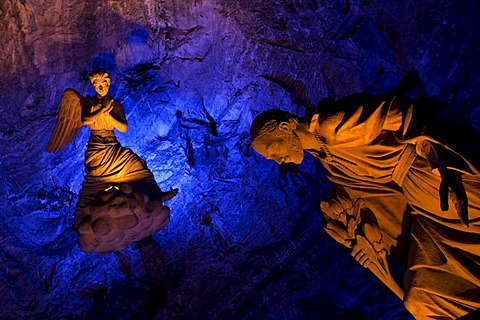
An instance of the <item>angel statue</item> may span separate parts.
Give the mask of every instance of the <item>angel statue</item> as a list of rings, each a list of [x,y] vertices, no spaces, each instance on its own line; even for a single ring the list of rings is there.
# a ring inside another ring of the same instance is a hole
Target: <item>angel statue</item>
[[[66,89],[62,95],[57,122],[46,148],[48,152],[56,152],[64,147],[75,138],[80,127],[87,124],[91,131],[85,155],[85,176],[76,207],[73,229],[79,234],[78,241],[80,248],[86,252],[106,253],[125,249],[134,241],[138,241],[163,229],[169,223],[170,209],[162,205],[163,202],[172,199],[178,192],[178,188],[167,192],[162,192],[156,183],[153,174],[147,167],[146,163],[131,150],[120,145],[115,136],[114,128],[122,132],[127,132],[127,123],[122,105],[107,94],[110,86],[110,77],[107,70],[96,68],[89,75],[90,81],[96,92],[96,96],[83,96],[73,89]]]

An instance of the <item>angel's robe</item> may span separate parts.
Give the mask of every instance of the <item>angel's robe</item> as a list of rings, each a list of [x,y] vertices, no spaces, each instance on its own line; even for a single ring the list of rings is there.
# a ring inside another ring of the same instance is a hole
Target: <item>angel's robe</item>
[[[114,129],[126,130],[127,124],[122,105],[117,101],[107,96],[100,99],[88,95],[85,99],[74,89],[66,89],[62,95],[57,122],[46,148],[47,152],[56,152],[73,140],[81,126],[86,124],[90,127],[91,133],[85,154],[85,169],[86,175],[79,193],[72,229],[78,232],[79,247],[86,252],[106,253],[125,249],[134,241],[138,241],[163,229],[169,223],[170,211],[168,207],[163,206],[163,201],[169,200],[176,195],[177,189],[163,193],[156,183],[153,174],[147,167],[146,163],[130,149],[122,147],[115,137]],[[113,100],[113,108],[107,113],[98,110],[106,107]]]
[[[418,319],[456,318],[480,307],[480,174],[467,160],[444,145],[426,136],[418,135],[406,139],[411,129],[413,106],[395,97],[375,99],[368,99],[363,103],[350,97],[333,106],[336,110],[313,115],[308,128],[322,144],[321,150],[307,150],[320,160],[326,169],[327,177],[353,201],[362,198],[375,216],[389,251],[406,260],[404,282],[405,289],[404,302],[408,310]],[[470,220],[470,228],[462,224],[453,205],[445,212],[441,211],[439,197],[440,175],[438,170],[447,168],[461,172],[469,203],[468,207]]]
[[[77,205],[77,210],[93,199],[94,199],[98,192],[107,188],[112,185],[120,183],[129,183],[141,181],[149,182],[154,182],[153,174],[147,167],[146,163],[131,150],[120,145],[114,133],[115,126],[106,114],[100,114],[96,120],[88,125],[91,131],[85,154],[85,169],[86,175],[80,193],[80,199]],[[95,97],[87,96],[84,103],[82,112],[92,113],[100,108],[108,101],[107,97],[100,101]],[[113,109],[110,113],[125,124],[126,120],[122,106],[119,101],[114,100],[114,105]],[[156,187],[156,182],[151,184]]]
[[[142,180],[153,181],[153,175],[147,167],[145,161],[140,158],[129,148],[122,147],[116,138],[114,131],[115,127],[107,114],[102,113],[93,123],[89,124],[91,134],[89,138],[85,155],[85,167],[86,175],[85,180],[88,186],[101,185],[108,185],[113,183],[130,182]],[[90,114],[102,107],[101,102],[95,97],[86,96],[83,108],[89,109]],[[126,120],[122,105],[118,101],[114,100],[114,107],[110,114],[126,124]]]

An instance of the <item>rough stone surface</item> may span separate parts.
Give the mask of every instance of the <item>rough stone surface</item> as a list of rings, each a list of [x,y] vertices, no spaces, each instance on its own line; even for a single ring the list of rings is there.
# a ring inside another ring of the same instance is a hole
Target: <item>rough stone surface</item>
[[[258,112],[274,107],[298,113],[326,97],[339,98],[354,92],[386,93],[399,90],[413,97],[435,95],[453,104],[453,115],[479,130],[480,26],[477,17],[480,7],[478,1],[426,0],[389,1],[257,0],[115,1],[5,0],[0,2],[0,30],[2,54],[0,58],[1,143],[0,176],[0,318],[5,319],[312,319],[402,319],[408,316],[400,301],[324,232],[318,202],[328,197],[329,187],[320,165],[309,157],[301,166],[276,165],[261,158],[249,148],[248,126]],[[82,129],[73,143],[54,155],[44,151],[54,123],[62,90],[72,86],[82,94],[91,93],[86,74],[96,65],[112,71],[112,95],[124,105],[130,132],[118,135],[120,142],[146,160],[161,188],[178,187],[181,191],[170,203],[171,223],[157,234],[115,254],[84,254],[78,247],[75,233],[70,229],[83,174],[83,156],[89,130]]]

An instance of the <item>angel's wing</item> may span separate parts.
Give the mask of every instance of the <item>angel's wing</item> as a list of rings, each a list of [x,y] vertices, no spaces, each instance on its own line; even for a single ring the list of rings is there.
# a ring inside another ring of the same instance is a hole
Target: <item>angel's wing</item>
[[[83,98],[75,89],[66,89],[62,95],[59,111],[58,118],[52,134],[45,150],[52,153],[61,149],[74,139],[77,134],[79,129],[82,125],[81,116],[83,102]]]

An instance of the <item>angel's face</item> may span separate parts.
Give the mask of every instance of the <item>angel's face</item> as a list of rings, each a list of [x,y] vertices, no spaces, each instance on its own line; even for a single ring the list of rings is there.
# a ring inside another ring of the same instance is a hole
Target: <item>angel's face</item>
[[[95,78],[92,82],[92,85],[94,88],[98,96],[101,98],[107,95],[110,85],[110,79],[105,77],[97,77],[99,78]]]

